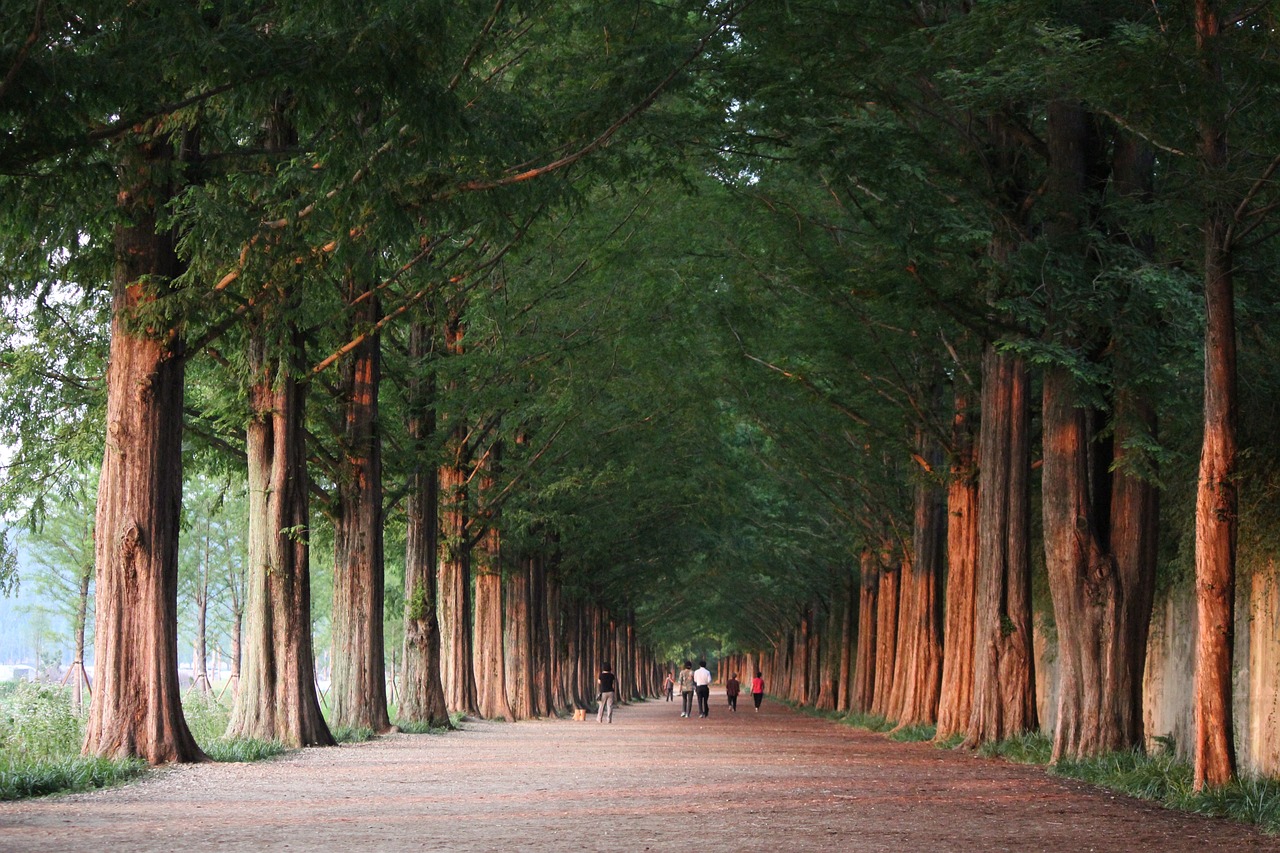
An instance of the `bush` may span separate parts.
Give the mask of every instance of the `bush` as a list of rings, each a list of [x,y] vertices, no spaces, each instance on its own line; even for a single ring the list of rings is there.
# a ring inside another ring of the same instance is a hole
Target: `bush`
[[[83,741],[84,720],[72,711],[69,688],[30,682],[19,682],[16,687],[0,700],[0,749],[7,758],[13,761],[55,760],[77,756]]]

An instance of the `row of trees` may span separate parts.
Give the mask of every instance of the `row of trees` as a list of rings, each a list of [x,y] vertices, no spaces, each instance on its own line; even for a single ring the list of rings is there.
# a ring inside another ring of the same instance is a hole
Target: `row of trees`
[[[69,14],[39,1],[7,25],[0,105],[16,131],[0,143],[8,304],[15,306],[5,420],[20,441],[5,498],[40,519],[40,496],[65,462],[104,454],[96,517],[97,693],[87,750],[192,759],[172,686],[181,466],[246,473],[250,503],[241,688],[232,730],[306,745],[328,741],[313,689],[312,547],[332,534],[331,720],[385,730],[385,613],[403,620],[403,717],[439,720],[442,708],[499,716],[544,712],[581,694],[561,677],[575,635],[555,625],[613,623],[606,640],[575,641],[634,669],[640,693],[658,655],[698,647],[761,655],[795,698],[875,710],[984,743],[1036,727],[1032,627],[1039,577],[1062,655],[1054,756],[1080,756],[1142,743],[1141,693],[1148,621],[1159,580],[1193,563],[1198,597],[1196,784],[1219,784],[1234,775],[1230,681],[1239,484],[1235,332],[1241,310],[1258,358],[1245,402],[1268,399],[1272,306],[1260,287],[1272,260],[1277,80],[1271,5],[1057,2],[878,4],[841,0],[765,3],[391,3],[357,13],[331,0],[292,7],[143,3]],[[404,540],[403,589],[385,584],[387,542]],[[1261,470],[1272,439],[1244,425]]]

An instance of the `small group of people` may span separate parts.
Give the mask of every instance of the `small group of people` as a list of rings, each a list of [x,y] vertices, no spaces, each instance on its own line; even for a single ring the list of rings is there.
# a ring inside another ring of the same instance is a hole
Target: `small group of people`
[[[690,718],[695,695],[698,706],[698,718],[709,717],[709,700],[712,677],[705,660],[699,661],[699,668],[694,670],[691,661],[686,660],[678,676],[668,671],[664,679],[663,688],[667,701],[673,701],[675,686],[679,684],[682,701],[682,718]],[[598,703],[597,722],[602,723],[611,723],[617,694],[617,678],[607,663],[602,666],[598,679]],[[731,712],[736,712],[741,685],[736,672],[726,682],[726,694]],[[757,671],[750,684],[755,710],[759,712],[764,692],[764,684],[761,671]]]
[[[686,660],[678,675],[668,672],[664,678],[663,689],[667,701],[673,701],[675,689],[678,683],[682,701],[681,718],[689,718],[692,714],[692,707],[695,696],[698,704],[698,718],[705,718],[709,717],[709,696],[712,677],[705,660],[699,661],[699,668],[695,671],[691,661]],[[738,697],[741,691],[741,683],[736,672],[726,680],[726,695],[731,713],[736,711]],[[764,683],[761,671],[756,671],[750,685],[755,711],[759,712],[764,692]]]

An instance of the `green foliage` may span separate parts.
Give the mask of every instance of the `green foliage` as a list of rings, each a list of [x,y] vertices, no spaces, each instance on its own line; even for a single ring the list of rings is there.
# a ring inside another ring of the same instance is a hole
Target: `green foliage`
[[[921,742],[934,740],[936,733],[936,726],[929,724],[917,724],[909,726],[897,727],[890,731],[889,739],[900,742]]]
[[[333,728],[331,733],[338,744],[367,742],[374,739],[377,735],[372,729],[365,727],[354,727],[345,726]]]
[[[69,689],[35,682],[18,682],[14,689],[0,700],[0,745],[7,757],[29,761],[58,759],[78,754],[83,734],[83,721],[72,710]]]
[[[0,755],[0,800],[13,800],[50,794],[89,790],[122,783],[137,777],[146,771],[148,765],[140,759],[110,759],[98,757],[72,756],[38,761],[11,758],[7,755]]]
[[[1137,751],[1118,752],[1080,761],[1061,761],[1052,767],[1052,772],[1141,798],[1154,801],[1169,808],[1253,824],[1270,833],[1280,832],[1280,780],[1265,778],[1242,778],[1223,787],[1207,789],[1199,793],[1194,792],[1191,767],[1167,749],[1152,755]]]
[[[978,750],[980,756],[992,758],[1000,758],[1017,763],[1047,765],[1052,751],[1052,738],[1046,733],[1038,731],[1009,738],[1005,740],[981,745]]]
[[[250,738],[220,739],[201,746],[205,753],[212,759],[219,762],[251,762],[265,760],[288,752],[289,748],[279,741]]]
[[[451,730],[447,727],[441,726],[435,726],[423,721],[397,721],[396,726],[402,732],[410,734],[429,734],[433,735],[446,734]]]
[[[135,777],[145,771],[146,763],[136,759],[116,760],[80,756],[84,720],[72,711],[69,689],[36,683],[19,682],[0,692],[0,800],[10,800],[66,791],[85,790],[118,783]]]

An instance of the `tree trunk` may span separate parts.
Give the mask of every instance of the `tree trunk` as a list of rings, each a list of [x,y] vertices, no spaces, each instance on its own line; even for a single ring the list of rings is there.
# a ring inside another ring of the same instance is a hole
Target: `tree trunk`
[[[984,354],[980,438],[979,525],[973,706],[964,746],[971,748],[1038,729],[1035,693],[1029,547],[1029,381],[1021,358],[997,353],[990,345]]]
[[[406,507],[407,523],[406,534],[404,624],[405,628],[404,658],[398,719],[438,727],[451,727],[440,671],[441,643],[436,601],[437,589],[436,567],[439,531],[439,487],[436,468],[422,465],[427,453],[423,445],[435,434],[434,386],[430,380],[421,378],[427,371],[426,360],[431,357],[430,331],[422,322],[415,322],[410,329],[409,355],[413,364],[408,382],[409,411],[408,430],[414,449],[414,469],[410,475]]]
[[[367,728],[380,733],[391,729],[387,708],[384,629],[385,571],[383,537],[381,434],[378,399],[381,379],[381,338],[375,333],[358,344],[343,367],[340,383],[344,416],[336,487],[338,496],[335,524],[332,630],[331,720],[335,726]],[[370,294],[365,277],[348,274],[347,292],[349,304],[361,299],[353,317],[352,333],[359,333],[379,318],[379,300]]]
[[[945,507],[941,491],[925,472],[916,486],[911,558],[903,563],[901,587],[901,603],[898,630],[899,641],[895,661],[893,715],[899,727],[920,724],[933,724],[937,717],[943,653],[942,595],[945,543]],[[918,439],[923,456],[935,472],[941,464],[941,452],[936,442],[926,438],[921,434]]]
[[[857,643],[854,667],[854,686],[851,701],[852,709],[859,712],[869,712],[873,704],[876,675],[876,650],[878,642],[878,620],[879,568],[875,554],[869,549],[863,549],[860,559],[859,608]]]
[[[945,596],[944,655],[936,738],[942,740],[966,731],[972,710],[974,669],[976,570],[979,535],[979,509],[976,450],[966,393],[957,392],[952,436],[953,452],[947,496],[947,579]]]
[[[81,570],[77,595],[77,604],[73,628],[74,648],[72,695],[73,712],[78,716],[83,706],[83,686],[86,682],[87,675],[84,665],[85,639],[88,613],[89,588],[93,578],[92,565],[86,570]]]
[[[518,558],[516,568],[503,584],[503,618],[505,681],[508,706],[517,720],[528,720],[538,715],[535,705],[534,684],[534,631],[532,593],[535,556],[525,555]]]
[[[895,665],[895,656],[897,645],[897,624],[899,605],[899,588],[900,564],[893,562],[893,549],[889,546],[883,549],[879,559],[876,626],[875,664],[873,668],[875,679],[870,710],[872,714],[888,717]]]
[[[473,715],[478,714],[473,666],[471,601],[470,596],[470,551],[467,540],[467,502],[468,458],[466,431],[460,416],[456,414],[446,449],[447,457],[438,470],[441,503],[438,572],[438,617],[441,630],[441,679],[450,711]],[[445,326],[445,346],[448,353],[456,356],[462,352],[463,326],[458,308],[454,305]]]
[[[243,638],[236,636],[239,681],[228,726],[229,736],[281,741],[295,747],[335,744],[323,716],[317,694],[311,631],[309,563],[309,487],[305,446],[305,389],[291,376],[278,377],[278,361],[267,356],[261,334],[256,334],[249,353],[256,381],[250,392],[251,419],[246,432],[249,497],[249,531]],[[294,331],[294,350],[301,348],[300,334]]]
[[[855,637],[858,633],[856,603],[857,596],[849,570],[842,571],[842,606],[841,610],[838,661],[835,676],[837,684],[836,691],[835,710],[842,712],[849,712],[853,706],[854,647]]]
[[[154,300],[154,291],[180,272],[172,234],[158,232],[158,216],[171,195],[172,150],[164,139],[134,143],[124,154],[118,202],[122,223],[116,226],[111,335],[107,379],[106,437],[95,521],[96,610],[95,621],[95,681],[83,748],[84,754],[120,758],[139,756],[152,764],[205,760],[183,718],[177,672],[177,609],[178,541],[181,503],[184,366],[183,342],[176,329],[136,328],[136,311]]]
[[[1204,273],[1206,324],[1204,354],[1204,426],[1197,487],[1195,560],[1197,623],[1193,707],[1195,727],[1193,756],[1195,790],[1224,785],[1236,777],[1232,698],[1235,574],[1237,535],[1236,350],[1233,267],[1229,234],[1231,210],[1211,201],[1204,225],[1205,254]],[[1195,5],[1197,42],[1206,76],[1215,79],[1221,77],[1215,52],[1223,24],[1212,0],[1197,0]],[[1210,175],[1218,175],[1227,164],[1227,142],[1223,123],[1204,118],[1201,123],[1199,155],[1204,168]]]
[[[474,660],[477,691],[477,709],[482,718],[514,721],[514,716],[508,703],[505,682],[502,557],[497,510],[487,502],[495,490],[494,471],[498,463],[500,444],[495,444],[483,458],[480,493],[487,506],[482,516],[485,527],[475,554]]]

